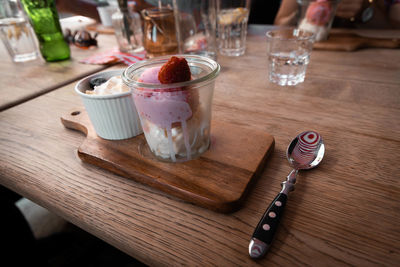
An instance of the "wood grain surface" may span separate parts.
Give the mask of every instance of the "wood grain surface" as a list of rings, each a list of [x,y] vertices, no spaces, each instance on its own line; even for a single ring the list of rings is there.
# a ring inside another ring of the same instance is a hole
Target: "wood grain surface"
[[[117,46],[116,41],[114,36],[100,34],[97,39],[99,47],[86,50],[71,45],[71,59],[57,62],[45,62],[42,58],[32,61],[21,63],[13,63],[6,50],[4,45],[0,45],[0,82],[2,86],[0,88],[0,111],[4,110],[45,93],[61,87],[95,72],[105,69],[108,66],[102,65],[92,65],[79,63],[79,61],[90,56]]]
[[[211,124],[211,141],[210,148],[197,159],[181,163],[167,163],[159,161],[152,155],[143,134],[132,138],[116,141],[105,140],[97,136],[85,110],[81,108],[76,108],[61,117],[61,121],[66,128],[80,131],[86,135],[84,142],[78,147],[78,155],[83,161],[155,188],[192,203],[219,212],[230,212],[239,209],[251,185],[263,170],[268,156],[272,153],[274,146],[274,138],[266,132],[243,128],[239,125],[225,123],[213,120]]]
[[[295,87],[281,87],[268,82],[268,67],[265,49],[265,36],[249,36],[246,55],[238,58],[218,57],[223,70],[216,81],[213,108],[213,119],[269,133],[275,137],[275,149],[268,161],[264,170],[238,211],[230,214],[221,214],[193,205],[155,189],[116,175],[80,161],[75,151],[85,138],[81,133],[66,130],[59,121],[59,117],[81,103],[71,84],[0,113],[0,183],[34,201],[151,266],[286,266],[308,265],[317,266],[398,266],[400,259],[400,184],[399,180],[400,128],[400,50],[388,49],[365,49],[353,52],[313,51],[305,82]],[[319,168],[299,173],[295,191],[291,193],[275,240],[267,256],[258,262],[248,257],[248,243],[254,229],[266,208],[280,189],[280,184],[291,170],[285,156],[286,148],[292,138],[304,130],[315,130],[321,134],[326,144],[326,155]]]

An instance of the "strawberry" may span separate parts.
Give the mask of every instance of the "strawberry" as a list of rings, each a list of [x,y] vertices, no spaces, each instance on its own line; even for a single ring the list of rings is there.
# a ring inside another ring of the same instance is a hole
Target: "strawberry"
[[[185,58],[180,58],[173,56],[161,67],[161,68],[158,74],[158,78],[161,83],[164,84],[176,83],[180,82],[189,81],[191,78],[191,74],[189,66]]]

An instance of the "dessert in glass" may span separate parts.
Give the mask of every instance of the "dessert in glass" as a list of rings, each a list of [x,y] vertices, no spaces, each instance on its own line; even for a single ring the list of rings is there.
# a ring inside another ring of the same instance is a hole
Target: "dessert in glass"
[[[211,107],[215,80],[219,73],[220,67],[218,63],[207,57],[192,55],[178,55],[173,57],[167,56],[154,58],[131,65],[123,72],[123,80],[132,90],[134,101],[137,109],[148,146],[155,157],[160,160],[170,162],[178,162],[187,161],[198,157],[209,148],[210,142]]]
[[[337,5],[340,0],[296,0],[300,6],[300,14],[298,24],[299,29],[311,32],[315,34],[315,40],[318,41],[326,40],[328,37],[336,11]]]

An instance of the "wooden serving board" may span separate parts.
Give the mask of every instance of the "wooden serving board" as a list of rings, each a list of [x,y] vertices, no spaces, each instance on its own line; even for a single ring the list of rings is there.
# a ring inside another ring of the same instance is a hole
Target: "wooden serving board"
[[[86,134],[86,138],[78,150],[78,154],[82,161],[93,164],[117,174],[158,189],[197,205],[219,212],[231,212],[238,209],[251,184],[261,173],[267,158],[274,149],[274,138],[268,133],[256,130],[251,130],[237,125],[216,121],[212,121],[212,133],[210,149],[197,159],[182,163],[167,163],[156,160],[152,155],[147,145],[143,134],[136,137],[124,140],[112,141],[103,139],[97,136],[91,124],[86,111],[82,109],[75,109],[60,119],[66,128],[78,130]]]
[[[400,47],[400,38],[376,38],[361,36],[357,34],[353,33],[342,33],[330,33],[328,40],[314,43],[314,49],[325,50],[348,51],[354,51],[363,48],[391,48],[391,49]]]

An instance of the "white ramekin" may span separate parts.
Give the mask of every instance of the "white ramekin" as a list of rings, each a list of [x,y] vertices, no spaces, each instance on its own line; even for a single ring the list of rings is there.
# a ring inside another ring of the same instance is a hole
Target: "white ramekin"
[[[119,140],[133,137],[143,133],[138,114],[136,110],[131,91],[116,94],[106,95],[93,95],[84,93],[89,89],[89,81],[94,78],[101,77],[108,80],[112,77],[122,75],[124,69],[119,70],[112,70],[94,74],[84,78],[77,83],[75,87],[75,90],[80,96],[94,128],[98,136],[104,139],[113,140]]]

